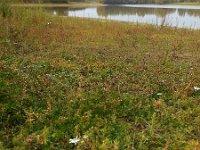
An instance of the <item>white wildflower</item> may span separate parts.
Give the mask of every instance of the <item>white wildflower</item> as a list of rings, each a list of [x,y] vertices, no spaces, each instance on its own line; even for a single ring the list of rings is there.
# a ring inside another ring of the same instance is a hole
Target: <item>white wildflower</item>
[[[71,139],[70,138],[69,143],[76,144],[80,141],[80,138],[76,137],[76,138]]]
[[[197,91],[199,91],[200,89],[200,87],[194,86],[194,90]]]
[[[163,94],[161,93],[157,93],[158,96],[161,96]]]
[[[165,83],[167,81],[165,80],[161,80],[162,83]]]
[[[83,139],[88,139],[88,137],[89,136],[85,135],[84,134]]]
[[[57,12],[55,11],[54,10],[53,15],[57,15]]]

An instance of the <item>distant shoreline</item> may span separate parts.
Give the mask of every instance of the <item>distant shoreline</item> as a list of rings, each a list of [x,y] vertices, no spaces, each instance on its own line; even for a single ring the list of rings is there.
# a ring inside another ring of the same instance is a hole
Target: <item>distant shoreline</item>
[[[109,4],[93,3],[86,3],[70,2],[72,3],[65,4],[61,4],[45,3],[40,3],[42,4],[34,3],[21,3],[11,4],[11,6],[16,7],[74,7],[78,8],[89,7],[98,7],[103,6],[114,5],[116,4]],[[146,4],[149,5],[161,5],[166,6],[170,5],[174,6],[178,5],[176,6],[200,6],[200,3],[187,3],[183,2],[185,3],[178,3],[162,4]],[[132,5],[145,5],[143,4],[129,4]],[[123,5],[130,5],[128,4],[120,4]],[[119,5],[118,3],[117,5]]]
[[[177,3],[165,4],[168,5],[176,5],[189,6],[200,6],[200,1],[199,3],[197,2],[179,2],[181,3]]]
[[[57,4],[47,3],[43,4],[45,3],[40,4],[36,4],[35,2],[35,4],[31,3],[18,3],[16,4],[11,4],[11,6],[16,7],[77,7],[75,8],[80,7],[95,7],[102,6],[106,6],[106,4],[96,3],[75,3],[61,4]]]

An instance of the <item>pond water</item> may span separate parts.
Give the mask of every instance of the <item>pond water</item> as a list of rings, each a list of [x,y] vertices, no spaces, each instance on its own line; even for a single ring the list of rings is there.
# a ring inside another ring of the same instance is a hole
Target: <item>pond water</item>
[[[144,23],[158,25],[170,26],[174,27],[183,28],[200,29],[200,6],[191,6],[159,5],[107,5],[109,6],[104,6],[85,8],[73,8],[67,7],[51,8],[47,8],[48,11],[54,15],[79,17],[90,18],[104,19],[121,21],[139,23]]]

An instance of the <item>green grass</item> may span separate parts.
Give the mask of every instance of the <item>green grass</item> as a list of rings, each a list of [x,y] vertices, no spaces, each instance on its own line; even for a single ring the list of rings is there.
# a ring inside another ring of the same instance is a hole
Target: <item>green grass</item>
[[[200,71],[199,67],[200,57],[200,30],[180,29],[142,25],[138,25],[107,21],[100,21],[88,19],[51,17],[40,10],[21,9],[12,9],[12,15],[8,18],[0,17],[0,148],[23,149],[116,149],[198,149],[200,137],[200,91],[195,91],[194,86],[200,87]],[[76,137],[82,138],[78,144],[70,144],[69,140]],[[84,135],[88,137],[83,139]]]

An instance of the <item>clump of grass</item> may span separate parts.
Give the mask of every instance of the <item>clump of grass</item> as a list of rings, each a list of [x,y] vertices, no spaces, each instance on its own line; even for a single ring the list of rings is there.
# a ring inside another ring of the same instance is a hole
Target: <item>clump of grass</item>
[[[200,120],[199,95],[200,78],[199,61],[200,51],[198,42],[200,35],[198,30],[175,29],[166,27],[162,28],[113,22],[104,22],[88,19],[50,17],[43,10],[13,9],[9,21],[0,22],[0,129],[0,146],[3,150],[7,148],[22,149],[150,149],[198,149],[199,143]]]
[[[5,0],[1,0],[0,3],[0,16],[4,18],[9,17],[12,15],[10,5],[9,7],[9,2]]]

